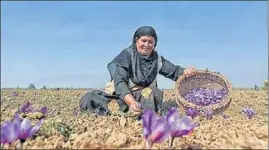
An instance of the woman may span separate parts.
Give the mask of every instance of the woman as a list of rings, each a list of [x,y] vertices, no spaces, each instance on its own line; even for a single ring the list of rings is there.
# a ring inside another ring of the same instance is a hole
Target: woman
[[[196,68],[184,68],[175,65],[170,62],[161,56],[160,57],[155,49],[157,45],[157,35],[155,31],[152,27],[148,26],[143,26],[136,30],[133,37],[133,41],[132,45],[122,51],[113,61],[108,64],[108,68],[111,77],[111,81],[107,85],[105,89],[105,93],[101,91],[94,91],[85,95],[81,101],[81,109],[84,110],[89,109],[96,112],[96,108],[101,108],[99,112],[105,111],[110,112],[107,108],[108,101],[112,98],[117,100],[120,107],[120,111],[126,112],[129,110],[136,115],[140,115],[143,109],[151,109],[159,112],[162,106],[163,92],[157,88],[157,75],[160,74],[169,79],[176,81],[180,75],[191,76],[196,74]],[[100,96],[99,99],[96,97]]]

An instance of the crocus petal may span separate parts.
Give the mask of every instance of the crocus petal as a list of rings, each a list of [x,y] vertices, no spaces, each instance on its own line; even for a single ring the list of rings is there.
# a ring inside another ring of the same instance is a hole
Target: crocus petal
[[[185,129],[188,130],[193,128],[198,125],[196,124],[198,123],[193,123],[191,122],[192,120],[190,117],[186,116],[185,116],[180,120],[179,124],[181,129]]]
[[[8,126],[8,125],[12,123],[12,121],[8,120],[7,120],[3,122],[1,126],[2,127]]]
[[[15,113],[14,118],[14,122],[21,122],[21,119],[18,113]]]
[[[17,113],[14,115],[14,117],[13,122],[15,126],[15,130],[19,132],[21,125],[22,120],[21,119]]]
[[[12,122],[8,120],[6,122],[5,120],[1,126],[1,144],[4,144],[8,143],[8,133],[9,135],[8,131],[10,130],[7,129],[8,125],[9,127]]]
[[[198,124],[199,123],[192,123],[191,121],[192,119],[188,116],[184,116],[184,117],[180,119],[179,123],[175,124],[177,125],[171,129],[171,136],[174,137],[178,137],[189,134]]]
[[[31,131],[31,135],[29,136],[32,136],[36,134],[36,133],[41,127],[45,120],[44,119],[43,117],[32,129]]]
[[[173,107],[171,108],[170,108],[167,114],[167,120],[168,124],[175,124],[177,120],[177,119],[179,116],[179,112],[177,108]]]
[[[143,132],[146,139],[148,137],[152,130],[152,126],[154,122],[157,118],[157,117],[156,113],[152,110],[144,110],[143,115],[140,117],[142,118]]]
[[[18,133],[19,133],[17,129],[16,131],[16,125],[13,123],[15,122],[7,121],[5,123],[4,122],[2,127],[1,125],[1,143],[5,144],[7,143],[11,143],[17,140],[18,138]]]
[[[29,119],[25,118],[21,123],[19,135],[20,140],[21,139],[25,139],[29,137],[31,133],[32,128],[31,121]]]
[[[155,128],[152,128],[152,132],[151,133],[148,137],[148,140],[152,142],[150,143],[157,143],[162,141],[166,139],[167,137],[168,139],[169,134],[169,130],[170,126],[167,123],[166,118],[161,117],[163,118],[158,118],[154,123],[156,124]]]

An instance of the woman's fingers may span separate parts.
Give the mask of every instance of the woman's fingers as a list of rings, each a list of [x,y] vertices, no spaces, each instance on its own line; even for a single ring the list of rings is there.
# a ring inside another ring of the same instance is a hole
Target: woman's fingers
[[[195,75],[197,72],[198,71],[194,68],[187,68],[184,70],[184,74],[187,78],[188,77]]]
[[[134,104],[133,102],[130,106],[133,111],[138,112],[142,112],[142,110],[140,108],[140,104],[136,102]]]

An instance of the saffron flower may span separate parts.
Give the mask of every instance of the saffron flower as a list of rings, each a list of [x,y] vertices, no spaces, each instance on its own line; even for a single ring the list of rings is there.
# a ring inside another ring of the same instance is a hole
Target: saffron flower
[[[145,110],[142,116],[142,120],[143,130],[144,136],[146,140],[147,148],[150,149],[154,143],[157,143],[162,141],[169,137],[169,132],[169,125],[168,125],[165,117],[160,117],[152,110]]]
[[[170,132],[171,142],[169,143],[169,147],[172,147],[173,143],[175,137],[182,137],[182,136],[190,134],[194,129],[194,128],[198,126],[198,123],[194,123],[192,122],[192,118],[189,116],[185,116],[181,118],[179,118],[179,111],[174,107],[173,107],[168,111],[167,116],[167,121],[170,127]]]
[[[249,108],[242,108],[242,112],[244,112],[247,116],[250,120],[256,113],[253,109]]]
[[[11,143],[19,139],[22,141],[35,135],[40,128],[44,122],[44,118],[41,119],[36,125],[32,126],[31,122],[29,119],[25,118],[22,120],[19,116],[18,114],[15,114],[14,118],[12,121],[8,121],[10,120],[4,122],[1,127],[1,144],[4,144]]]
[[[187,116],[191,116],[193,118],[197,117],[198,115],[199,117],[199,113],[200,114],[198,110],[194,108],[187,108],[189,109],[185,110]]]

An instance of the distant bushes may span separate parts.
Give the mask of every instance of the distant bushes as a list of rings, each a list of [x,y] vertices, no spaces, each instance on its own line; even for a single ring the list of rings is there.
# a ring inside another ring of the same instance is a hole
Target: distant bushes
[[[28,87],[28,89],[35,89],[35,85],[32,83],[30,83]]]

